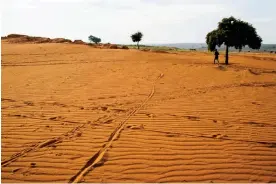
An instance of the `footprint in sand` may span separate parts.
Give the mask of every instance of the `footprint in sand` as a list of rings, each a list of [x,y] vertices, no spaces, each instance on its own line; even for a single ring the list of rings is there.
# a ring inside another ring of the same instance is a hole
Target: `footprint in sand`
[[[153,114],[145,114],[150,118],[154,118],[156,116]]]
[[[22,169],[18,168],[13,170],[12,169],[12,173],[15,173],[19,171],[20,170]]]
[[[123,109],[111,109],[114,111],[118,113],[127,111]]]
[[[262,105],[256,102],[252,102],[252,104],[257,105]]]
[[[56,116],[54,117],[50,117],[49,120],[51,120],[55,121],[56,120],[61,120],[66,118],[61,116],[60,116]]]
[[[200,118],[195,116],[184,116],[190,120],[195,121],[200,121]]]
[[[144,129],[144,125],[142,124],[140,125],[128,125],[126,128],[134,130]]]
[[[113,122],[113,119],[109,119],[109,120],[102,122],[105,124],[109,124]]]
[[[177,133],[169,133],[165,136],[170,137],[179,137],[181,135]]]
[[[219,134],[215,134],[211,136],[214,138],[220,139],[225,138],[229,136],[225,135]]]
[[[105,106],[99,108],[103,111],[105,111],[109,108],[107,107],[103,107]]]
[[[82,132],[77,132],[76,135],[78,137],[80,137],[82,134]]]

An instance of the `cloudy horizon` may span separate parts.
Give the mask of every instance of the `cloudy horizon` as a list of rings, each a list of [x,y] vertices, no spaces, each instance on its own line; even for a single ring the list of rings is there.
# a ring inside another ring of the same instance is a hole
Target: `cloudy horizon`
[[[58,37],[68,38],[73,40],[80,39],[87,41],[90,34],[101,38],[102,42],[106,42],[122,44],[131,44],[130,34],[140,30],[144,35],[142,44],[187,43],[204,43],[206,34],[216,28],[218,23],[222,18],[232,16],[241,19],[250,23],[257,29],[257,33],[263,38],[263,44],[276,43],[276,39],[274,31],[276,30],[276,16],[274,12],[276,1],[272,0],[261,1],[259,0],[245,0],[241,1],[235,0],[224,1],[216,0],[10,0],[2,1],[1,28],[1,35],[5,36],[12,33],[25,34],[35,36],[40,36],[53,38]]]

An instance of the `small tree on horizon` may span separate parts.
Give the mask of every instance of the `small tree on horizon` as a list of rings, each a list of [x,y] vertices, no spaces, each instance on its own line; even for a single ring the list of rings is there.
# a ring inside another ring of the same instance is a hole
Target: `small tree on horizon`
[[[90,35],[88,38],[90,42],[93,42],[97,44],[101,42],[101,39],[97,37]]]
[[[227,66],[229,55],[228,57],[229,47],[235,47],[235,48],[240,50],[247,45],[251,48],[254,49],[260,49],[262,41],[262,38],[257,34],[256,30],[252,25],[248,23],[235,18],[232,16],[228,18],[223,18],[221,22],[218,23],[218,28],[210,32],[206,35],[206,42],[208,46],[208,50],[213,51],[216,49],[216,46],[220,47],[223,43],[226,47],[225,63]]]
[[[142,39],[143,35],[142,33],[138,31],[138,32],[135,33],[131,35],[131,38],[133,42],[137,42],[137,46],[139,50],[139,43]]]

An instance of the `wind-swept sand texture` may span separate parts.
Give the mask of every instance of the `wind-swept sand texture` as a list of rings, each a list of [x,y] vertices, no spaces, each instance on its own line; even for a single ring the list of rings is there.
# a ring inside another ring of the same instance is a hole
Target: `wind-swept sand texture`
[[[85,45],[61,44],[9,44],[3,40],[2,45],[2,160],[2,182],[207,182],[276,182],[276,56],[267,54],[231,54],[229,66],[212,64],[213,59],[211,54],[196,52],[158,53],[129,50],[96,49]]]

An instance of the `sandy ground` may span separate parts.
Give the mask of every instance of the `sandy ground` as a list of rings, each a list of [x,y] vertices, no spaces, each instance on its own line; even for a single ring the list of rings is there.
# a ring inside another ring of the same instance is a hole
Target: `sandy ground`
[[[232,54],[230,58],[231,66],[213,65],[212,55],[199,52],[157,53],[129,50],[96,49],[84,45],[62,44],[9,44],[2,41],[2,154],[2,182],[207,182],[276,182],[276,54]]]

